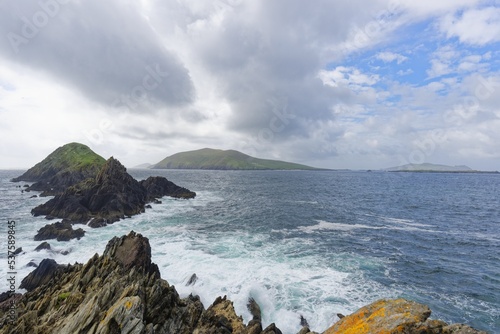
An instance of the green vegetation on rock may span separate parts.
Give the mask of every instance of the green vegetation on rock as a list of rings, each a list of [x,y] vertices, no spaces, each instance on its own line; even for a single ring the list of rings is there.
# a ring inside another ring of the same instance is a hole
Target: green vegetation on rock
[[[63,301],[67,299],[71,294],[70,292],[64,292],[60,294],[59,293],[58,299],[59,301]]]
[[[164,159],[152,167],[156,169],[202,169],[225,170],[317,170],[319,169],[305,165],[275,160],[258,159],[234,150],[222,150],[205,148],[198,150],[178,153]]]
[[[38,163],[21,176],[15,179],[17,181],[39,181],[45,178],[50,177],[61,171],[71,172],[76,171],[82,171],[88,168],[97,169],[103,166],[106,160],[91,150],[88,146],[78,143],[70,143],[60,147],[50,154],[45,159]]]
[[[22,175],[12,180],[14,182],[22,181],[31,182],[36,182],[27,190],[43,191],[42,195],[54,195],[61,192],[67,187],[75,184],[90,177],[94,177],[97,172],[105,165],[106,160],[91,150],[88,146],[77,143],[69,143],[57,149]]]

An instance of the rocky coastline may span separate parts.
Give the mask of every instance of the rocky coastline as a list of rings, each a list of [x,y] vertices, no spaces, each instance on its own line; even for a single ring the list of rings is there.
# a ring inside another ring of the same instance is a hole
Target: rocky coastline
[[[248,308],[254,318],[245,324],[241,316],[236,314],[232,302],[225,297],[218,297],[206,310],[198,296],[191,295],[181,299],[174,286],[161,278],[158,266],[151,261],[151,247],[147,238],[132,231],[128,235],[110,239],[102,255],[95,254],[86,264],[60,265],[51,260],[45,260],[22,281],[22,285],[28,292],[22,295],[5,293],[0,296],[0,333],[35,334],[55,333],[68,334],[80,333],[99,334],[127,333],[132,334],[189,334],[225,334],[229,333],[248,334],[282,334],[274,323],[267,325],[262,323],[261,310],[255,300],[249,299]],[[439,320],[429,320],[431,312],[427,306],[402,299],[390,300],[379,300],[346,317],[339,315],[341,319],[323,332],[327,334],[352,333],[376,333],[467,334],[485,334],[468,326],[460,324],[449,325]],[[319,334],[310,330],[305,319],[297,319],[303,327],[297,334]],[[16,319],[12,322],[11,305],[16,305]]]
[[[95,254],[86,264],[61,265],[50,259],[43,259],[30,274],[22,280],[20,288],[28,291],[23,294],[0,293],[0,333],[35,334],[55,333],[130,334],[192,334],[278,334],[283,332],[273,324],[263,324],[260,306],[254,299],[249,298],[247,307],[253,318],[247,323],[236,313],[232,302],[225,296],[220,296],[206,309],[199,297],[191,295],[181,298],[174,287],[161,278],[157,265],[152,262],[149,239],[132,231],[128,235],[111,239],[102,255]],[[14,181],[24,180],[36,183],[25,189],[43,191],[42,195],[55,195],[51,199],[33,209],[31,214],[49,219],[61,218],[60,222],[48,224],[39,230],[34,238],[39,241],[54,239],[61,242],[84,237],[85,231],[80,228],[73,228],[73,224],[87,224],[92,227],[101,227],[143,212],[152,203],[165,196],[183,199],[194,198],[197,194],[162,177],[150,177],[139,182],[128,174],[125,167],[113,157],[103,160],[81,144],[72,143],[62,147]],[[449,325],[442,321],[430,319],[431,311],[427,306],[403,299],[376,301],[347,316],[338,315],[338,321],[320,333],[331,334],[393,333],[448,334],[485,334],[466,325],[458,324]],[[297,334],[319,334],[310,329],[307,320],[302,317],[296,321],[302,328]],[[194,272],[188,284],[195,285],[198,278]],[[50,245],[45,241],[37,249],[50,249]]]
[[[147,204],[165,196],[185,199],[194,198],[197,194],[187,189],[178,186],[163,177],[150,177],[139,182],[127,173],[126,169],[116,158],[110,157],[94,178],[90,178],[69,187],[45,203],[36,207],[31,211],[34,216],[43,215],[50,219],[61,218],[72,223],[88,223],[92,227],[101,227],[131,216],[144,212]]]

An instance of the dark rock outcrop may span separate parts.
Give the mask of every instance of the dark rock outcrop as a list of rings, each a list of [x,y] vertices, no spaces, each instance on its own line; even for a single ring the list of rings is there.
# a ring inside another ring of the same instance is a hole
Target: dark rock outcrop
[[[29,267],[33,267],[35,268],[39,266],[33,261],[31,261],[25,266]]]
[[[186,284],[186,286],[194,285],[197,282],[198,278],[196,274],[194,272],[194,275],[193,273]]]
[[[49,243],[45,241],[43,242],[35,248],[35,252],[36,250],[37,252],[43,250],[51,250],[51,247]]]
[[[31,168],[22,175],[11,180],[14,182],[23,181],[34,182],[31,186],[27,187],[26,191],[33,190],[42,192],[41,196],[51,196],[60,194],[68,187],[78,183],[88,178],[94,177],[99,170],[105,163],[105,159],[95,153],[87,146],[77,143],[70,143],[58,148],[43,160]]]
[[[153,176],[155,177],[149,177],[145,180],[140,181],[140,184],[145,187],[148,193],[148,201],[153,201],[158,198],[165,196],[170,196],[170,197],[187,199],[194,198],[197,194],[185,188],[178,186],[172,182],[167,179],[163,177]]]
[[[86,222],[94,217],[103,218],[109,222],[113,222],[122,218],[143,212],[147,194],[146,190],[133,178],[127,173],[125,167],[117,160],[111,157],[101,169],[95,178],[86,180],[68,188],[60,195],[56,196],[47,202],[33,209],[32,212],[35,216],[44,215],[61,218],[65,218],[73,222]]]
[[[47,284],[55,276],[57,272],[64,270],[65,266],[58,265],[55,260],[51,259],[44,259],[34,271],[24,278],[21,282],[20,288],[29,291],[31,291],[41,285]]]
[[[41,228],[37,233],[34,238],[35,241],[40,241],[44,240],[55,239],[58,241],[68,241],[75,238],[79,239],[85,235],[85,231],[82,228],[74,229],[71,223],[67,221],[57,222],[52,224],[48,224]],[[50,250],[50,244],[48,248]]]
[[[126,168],[117,160],[111,157],[105,164],[94,178],[90,178],[66,189],[62,194],[56,196],[47,202],[33,209],[32,214],[36,216],[43,215],[50,217],[64,218],[74,223],[86,223],[92,219],[90,226],[95,227],[101,227],[127,217],[141,213],[145,211],[145,205],[156,198],[166,195],[184,198],[192,198],[196,194],[184,188],[179,187],[162,177],[150,177],[141,184],[126,172]]]
[[[50,260],[44,260],[36,270],[29,276],[33,282],[43,271],[45,279],[40,279],[17,301],[18,319],[13,325],[6,322],[7,313],[0,311],[0,320],[4,325],[0,329],[0,333],[36,334],[55,333],[84,333],[95,334],[114,333],[161,334],[174,333],[179,334],[232,333],[249,334],[248,327],[243,324],[242,318],[235,313],[233,303],[224,297],[219,297],[206,311],[197,296],[190,296],[184,299],[180,298],[174,287],[161,278],[157,266],[151,262],[149,240],[131,231],[127,236],[113,238],[108,244],[102,256],[95,255],[85,265],[79,264],[60,267]],[[273,326],[265,333],[281,333]]]

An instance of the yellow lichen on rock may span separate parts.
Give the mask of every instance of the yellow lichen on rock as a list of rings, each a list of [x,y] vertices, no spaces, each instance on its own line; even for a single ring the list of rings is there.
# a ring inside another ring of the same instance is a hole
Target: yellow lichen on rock
[[[395,300],[380,300],[373,303],[360,309],[356,312],[343,318],[325,332],[325,334],[361,334],[368,333],[391,334],[406,333],[413,328],[420,327],[427,319],[430,315],[430,310],[427,306],[403,299]]]

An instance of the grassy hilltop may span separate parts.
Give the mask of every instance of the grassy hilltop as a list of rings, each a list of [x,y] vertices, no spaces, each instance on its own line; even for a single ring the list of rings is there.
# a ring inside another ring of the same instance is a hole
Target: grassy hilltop
[[[255,158],[235,150],[224,150],[205,148],[199,150],[182,152],[175,154],[164,159],[152,167],[156,169],[202,169],[225,170],[318,170],[316,168],[300,164],[293,163],[275,160],[271,160]]]
[[[105,164],[105,159],[94,152],[87,146],[79,143],[69,143],[57,149],[22,175],[14,179],[14,181],[23,181],[34,182],[43,180],[51,177],[58,173],[65,172],[84,172],[88,170],[96,171]]]

